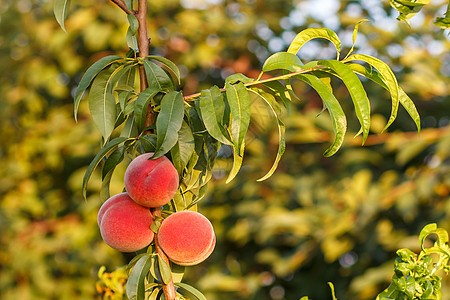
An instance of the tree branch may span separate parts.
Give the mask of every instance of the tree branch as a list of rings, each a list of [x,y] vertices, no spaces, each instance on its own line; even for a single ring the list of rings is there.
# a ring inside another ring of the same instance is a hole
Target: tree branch
[[[129,14],[133,14],[133,12],[129,10],[124,1],[122,0],[109,0],[112,1],[114,3],[126,13]]]
[[[166,284],[162,283],[164,295],[166,300],[175,300],[176,298],[176,292],[173,280],[172,278],[168,284]],[[158,241],[157,234],[155,234],[154,239],[155,248],[158,255],[166,262],[168,266],[170,266],[170,262],[168,258],[160,247]],[[161,217],[161,207],[152,209],[152,214],[154,219],[156,219],[156,217]]]

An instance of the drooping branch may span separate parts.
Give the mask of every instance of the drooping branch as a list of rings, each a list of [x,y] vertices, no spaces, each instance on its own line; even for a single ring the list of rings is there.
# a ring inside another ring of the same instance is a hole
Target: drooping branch
[[[110,0],[114,3],[126,13],[129,14],[133,14],[133,12],[129,10],[124,1],[122,0]]]

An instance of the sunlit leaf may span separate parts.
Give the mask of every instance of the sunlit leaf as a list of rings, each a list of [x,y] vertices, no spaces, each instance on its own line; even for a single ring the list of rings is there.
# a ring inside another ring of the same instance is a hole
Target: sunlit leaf
[[[171,281],[172,277],[172,274],[169,266],[158,254],[158,264],[159,270],[161,277],[163,283],[167,284]]]
[[[172,274],[172,278],[175,284],[176,283],[182,282],[181,281],[184,275],[185,270],[185,266],[181,266],[172,262],[170,264]]]
[[[265,62],[262,68],[263,72],[267,72],[278,69],[289,70],[287,71],[294,72],[301,71],[303,64],[298,56],[295,54],[287,52],[279,52],[270,56]]]
[[[346,86],[349,92],[354,104],[357,117],[361,125],[363,136],[363,145],[369,134],[370,126],[370,104],[363,86],[361,82],[355,73],[347,66],[341,62],[334,60],[324,60],[319,62],[319,64],[328,67],[334,71],[342,80]]]
[[[157,143],[156,151],[153,158],[157,158],[168,152],[176,143],[178,139],[178,132],[181,128],[184,115],[184,106],[182,94],[178,92],[170,92],[164,96],[161,102],[161,109],[157,117],[156,121]]]
[[[275,171],[281,158],[284,153],[285,149],[285,124],[281,121],[279,116],[275,108],[276,104],[275,100],[272,95],[265,92],[261,90],[257,90],[249,89],[250,95],[258,97],[264,101],[269,107],[275,117],[277,121],[278,129],[278,148],[275,160],[271,168],[266,175],[256,181],[261,181],[265,180],[271,176]]]
[[[223,95],[219,88],[217,86],[213,86],[213,87],[207,90],[203,90],[198,100],[202,118],[205,126],[211,136],[218,140],[220,143],[231,145],[232,143],[230,140],[228,133],[224,127],[223,123],[225,110],[225,105]]]
[[[329,113],[332,120],[334,135],[335,133],[335,138],[333,144],[325,151],[324,156],[331,156],[337,152],[342,145],[347,127],[347,121],[344,113],[341,106],[338,101],[330,90],[325,83],[316,77],[312,75],[306,74],[302,74],[295,77],[305,82],[315,89],[323,101],[324,105],[327,109]]]
[[[352,46],[347,55],[346,58],[347,60],[347,58],[353,51],[356,43],[357,35],[359,27],[362,22],[366,22],[370,20],[366,19],[361,19],[363,20],[359,20],[355,25],[355,27],[353,33],[352,42]]]
[[[58,23],[65,32],[66,30],[64,24],[64,23],[67,18],[71,1],[72,0],[54,0],[54,4],[53,8],[55,17]]]
[[[150,86],[150,87],[139,93],[134,105],[134,114],[136,125],[139,133],[140,132],[141,132],[145,126],[145,122],[147,114],[147,109],[150,102],[155,95],[160,92],[160,90],[154,86]]]
[[[329,29],[325,28],[309,28],[300,32],[294,39],[290,45],[287,52],[294,54],[298,54],[297,53],[304,44],[309,41],[316,38],[321,38],[326,39],[330,41],[335,45],[337,52],[337,59],[338,61],[341,49],[341,42],[339,38],[335,32]]]
[[[99,60],[89,67],[83,76],[79,84],[75,93],[74,112],[75,120],[77,120],[77,113],[80,102],[87,88],[88,88],[92,81],[97,75],[101,71],[113,63],[123,59],[123,58],[119,56],[112,55],[110,56],[104,57]]]
[[[392,100],[391,113],[390,117],[387,123],[382,132],[386,130],[394,121],[396,118],[400,99],[399,98],[399,88],[397,80],[394,74],[391,69],[387,64],[380,60],[374,57],[368,55],[360,54],[356,54],[350,56],[346,59],[347,61],[358,60],[364,61],[373,67],[377,69],[380,74],[383,78],[383,82],[386,84],[391,95]]]
[[[250,113],[251,103],[249,95],[247,90],[242,82],[239,82],[235,84],[226,83],[226,94],[228,102],[230,107],[231,117],[231,136],[234,146],[238,149],[237,153],[242,156],[243,154],[243,148],[244,138],[249,126],[250,120]]]
[[[151,263],[151,255],[149,254],[144,255],[137,261],[130,274],[126,286],[126,291],[127,297],[131,300],[131,299],[140,300],[145,300],[145,279],[149,271]]]
[[[226,183],[228,183],[235,178],[235,177],[238,173],[242,165],[243,160],[243,156],[239,153],[236,147],[233,147],[233,163],[232,168],[226,181]]]
[[[420,122],[420,117],[418,112],[414,104],[407,94],[399,86],[399,103],[403,106],[415,123],[418,131],[420,132],[421,127]],[[368,69],[361,65],[357,64],[347,64],[353,71],[369,79],[378,84],[387,90],[389,90],[388,85],[384,82],[384,78],[376,71],[372,69]]]

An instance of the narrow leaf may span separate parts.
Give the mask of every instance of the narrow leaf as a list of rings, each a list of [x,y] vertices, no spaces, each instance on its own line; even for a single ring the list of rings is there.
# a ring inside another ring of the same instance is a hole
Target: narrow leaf
[[[278,148],[275,160],[271,168],[266,175],[256,181],[261,181],[265,180],[271,176],[275,171],[281,158],[284,153],[285,149],[285,125],[280,119],[275,108],[275,104],[276,104],[275,100],[272,95],[268,94],[261,90],[257,90],[249,89],[250,95],[258,97],[264,101],[269,107],[277,121],[278,129]]]
[[[232,143],[226,130],[223,125],[224,116],[225,110],[225,105],[223,96],[220,90],[216,85],[210,89],[202,91],[200,96],[198,100],[202,118],[205,126],[210,135],[220,142],[224,144],[231,145]]]
[[[141,92],[138,96],[135,102],[134,107],[134,114],[136,125],[139,133],[140,132],[142,131],[145,125],[145,121],[147,113],[147,109],[150,102],[155,95],[160,92],[160,90],[154,86],[150,86],[150,87]]]
[[[288,49],[287,52],[294,54],[296,54],[305,43],[313,39],[317,38],[321,38],[326,39],[332,42],[335,46],[337,50],[337,61],[339,58],[341,47],[341,42],[339,38],[335,32],[329,29],[323,28],[309,28],[302,31],[296,36],[291,44]]]
[[[175,285],[180,288],[184,290],[189,292],[190,293],[194,296],[199,300],[207,300],[205,296],[199,291],[193,287],[187,284],[183,283],[179,282],[181,283],[176,283]],[[192,300],[194,300],[193,298]]]
[[[182,282],[181,281],[184,275],[185,270],[185,266],[181,266],[172,262],[170,264],[172,274],[172,278],[175,284],[176,283]]]
[[[147,59],[151,59],[159,62],[166,66],[169,70],[173,72],[177,80],[178,84],[182,83],[181,82],[181,74],[179,69],[175,63],[174,63],[170,60],[164,57],[151,55],[146,57]]]
[[[370,126],[370,104],[363,86],[361,82],[355,73],[347,66],[341,62],[334,60],[324,60],[319,62],[319,64],[323,65],[333,70],[342,80],[346,86],[349,92],[354,104],[357,117],[361,125],[363,136],[363,145],[369,134]]]
[[[126,36],[127,44],[129,48],[136,52],[138,51],[138,43],[136,35],[133,33],[131,27],[129,27],[127,31]]]
[[[74,112],[75,120],[77,120],[77,113],[79,105],[84,93],[98,73],[113,63],[123,59],[122,57],[113,55],[111,56],[103,57],[88,68],[88,69],[83,76],[79,84],[75,93]]]
[[[127,17],[130,27],[130,30],[133,35],[136,35],[137,32],[139,27],[139,23],[135,15],[133,14],[128,14]]]
[[[392,101],[391,114],[389,119],[385,127],[382,132],[386,130],[393,122],[396,118],[400,99],[399,98],[399,88],[397,80],[394,74],[388,65],[382,61],[374,57],[368,55],[358,54],[348,56],[347,61],[358,60],[364,61],[373,67],[377,69],[380,74],[383,78],[383,82],[386,84],[391,95]]]
[[[174,91],[174,87],[172,82],[169,76],[168,75],[161,67],[154,63],[148,60],[143,61],[148,81],[149,87],[153,87],[162,91]]]
[[[251,78],[250,78],[246,76],[241,73],[237,73],[231,75],[226,78],[226,82],[231,83],[229,84],[234,84],[239,82],[246,83],[254,82],[256,80]]]
[[[276,97],[280,98],[283,104],[287,110],[288,115],[290,114],[291,110],[291,106],[292,98],[290,93],[284,85],[278,81],[271,81],[273,82],[268,82],[263,84],[263,86],[269,90],[271,94],[276,96]]]
[[[178,141],[171,151],[172,162],[180,175],[183,174],[183,171],[187,165],[195,149],[195,144],[193,135],[191,130],[188,124],[184,120],[180,130],[178,133]]]
[[[116,101],[109,83],[111,76],[111,70],[109,70],[99,74],[93,81],[89,97],[89,108],[95,124],[102,135],[106,142],[113,131],[117,115],[116,105]]]
[[[298,75],[295,77],[305,82],[315,89],[323,101],[324,105],[328,110],[329,113],[332,120],[334,135],[335,133],[335,138],[333,144],[325,151],[324,156],[331,156],[337,152],[341,146],[343,142],[347,126],[347,121],[344,113],[341,106],[338,101],[330,90],[325,83],[316,77],[312,75],[306,74]]]
[[[145,300],[145,279],[149,271],[151,264],[151,255],[147,254],[139,259],[136,263],[131,272],[126,285],[126,291],[128,299]]]
[[[249,95],[247,90],[242,82],[239,82],[233,85],[226,82],[226,94],[228,102],[230,107],[231,117],[231,138],[233,142],[235,147],[239,150],[237,152],[241,157],[244,151],[243,143],[244,145],[244,138],[249,126],[251,110],[251,103]]]
[[[420,132],[421,127],[420,124],[420,117],[418,112],[414,104],[407,94],[399,87],[399,103],[403,106],[415,123],[418,131]],[[355,72],[369,79],[378,84],[387,90],[389,90],[387,85],[384,81],[384,78],[379,73],[372,69],[370,70],[361,65],[357,64],[348,64],[349,67]]]
[[[131,116],[130,115],[127,119],[120,135],[122,137],[130,138],[135,137],[139,134],[135,123],[135,118]]]
[[[156,123],[157,139],[157,148],[153,157],[153,158],[157,158],[168,152],[176,143],[178,139],[178,132],[181,128],[184,115],[184,106],[182,94],[178,92],[170,92],[165,95],[161,101],[161,109],[157,117]]]
[[[152,134],[148,135],[145,135],[139,138],[139,141],[145,153],[154,152],[155,152],[156,148],[156,135]]]
[[[294,72],[301,71],[303,64],[300,59],[295,53],[283,52],[279,52],[270,56],[265,62],[262,68],[262,72],[268,72],[273,70],[280,69],[286,70],[290,72]]]
[[[158,254],[158,264],[159,270],[161,277],[162,281],[166,284],[167,284],[171,281],[172,277],[172,274],[169,266]]]
[[[55,17],[58,23],[65,32],[67,32],[65,28],[64,23],[67,18],[71,1],[69,0],[54,0],[54,4],[53,8]]]
[[[358,30],[361,23],[369,21],[368,19],[361,19],[363,20],[359,20],[356,24],[353,32],[352,43],[353,41],[352,46],[347,55],[346,58],[353,52],[356,42]]]
[[[93,172],[103,158],[110,153],[116,149],[119,145],[120,144],[128,140],[134,140],[131,138],[119,137],[112,140],[106,144],[94,158],[89,165],[87,169],[83,178],[82,189],[84,198],[85,197],[86,199],[87,184]]]
[[[233,165],[229,175],[226,181],[226,185],[227,184],[236,177],[242,165],[243,160],[243,156],[239,153],[236,147],[233,147]]]

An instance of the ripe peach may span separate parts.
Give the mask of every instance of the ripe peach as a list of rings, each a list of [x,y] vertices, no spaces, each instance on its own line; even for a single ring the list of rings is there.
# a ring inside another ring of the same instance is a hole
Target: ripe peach
[[[159,245],[171,261],[177,264],[185,266],[189,266],[198,264],[207,259],[214,249],[216,240],[214,230],[210,221],[200,213],[192,211],[182,211],[175,213],[164,219],[159,229],[157,237]]]
[[[126,170],[124,178],[124,184],[128,193],[133,200],[140,205],[147,207],[157,207],[162,206],[169,202],[174,196],[178,188],[179,182],[178,174],[175,168],[168,158],[164,156],[154,159],[148,159],[154,154],[150,153],[145,153],[135,158],[129,165]]]
[[[150,227],[153,221],[151,213],[149,209],[137,204],[131,199],[127,193],[122,193],[109,198],[99,210],[98,219],[101,235],[106,244],[113,248],[122,252],[132,252],[140,250],[150,244],[153,240],[154,234]]]

